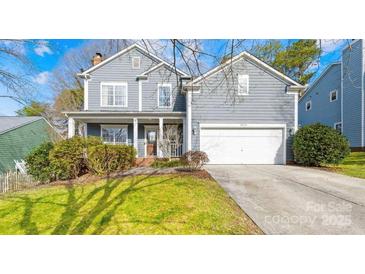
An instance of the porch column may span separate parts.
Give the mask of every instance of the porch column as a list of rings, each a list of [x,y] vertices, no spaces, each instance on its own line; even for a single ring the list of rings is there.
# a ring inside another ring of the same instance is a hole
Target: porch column
[[[68,138],[72,138],[75,134],[75,122],[74,118],[68,117]]]
[[[184,116],[183,121],[183,126],[182,141],[183,146],[182,149],[182,153],[185,153],[186,151],[186,119]]]
[[[186,145],[185,147],[187,151],[190,151],[192,147],[191,142],[192,144],[192,109],[191,111],[192,105],[192,91],[187,91],[186,94],[186,126],[187,124],[186,129],[187,134],[186,139]]]
[[[160,143],[163,139],[163,119],[161,116],[159,119],[159,141]],[[161,151],[160,146],[158,143],[158,155],[159,157],[163,157],[162,150]]]
[[[137,118],[133,118],[133,145],[136,151],[137,152],[136,157],[138,157],[138,120]]]

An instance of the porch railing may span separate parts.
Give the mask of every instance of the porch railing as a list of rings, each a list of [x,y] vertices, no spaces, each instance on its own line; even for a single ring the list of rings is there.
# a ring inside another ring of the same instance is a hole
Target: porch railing
[[[122,144],[133,145],[133,142],[129,139],[124,138],[126,137],[115,137],[117,138],[109,137],[103,137],[103,142],[106,144]],[[168,153],[169,153],[170,157],[181,157],[183,154],[183,144],[179,143],[179,144],[174,143],[176,142],[171,142],[170,145]]]
[[[183,145],[181,144],[171,143],[170,154],[171,157],[181,157],[183,153]]]

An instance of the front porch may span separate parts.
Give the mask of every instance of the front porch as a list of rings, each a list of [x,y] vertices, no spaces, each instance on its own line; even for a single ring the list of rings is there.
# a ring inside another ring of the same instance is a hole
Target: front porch
[[[123,113],[118,113],[113,115],[101,113],[91,115],[86,112],[80,112],[73,114],[68,113],[68,137],[72,138],[75,134],[83,136],[94,136],[101,137],[104,143],[113,144],[125,144],[134,146],[137,152],[137,157],[143,158],[166,157],[179,157],[186,151],[185,146],[186,135],[185,126],[185,116],[182,114],[178,114],[165,113],[155,116],[138,113],[138,115],[130,116]]]

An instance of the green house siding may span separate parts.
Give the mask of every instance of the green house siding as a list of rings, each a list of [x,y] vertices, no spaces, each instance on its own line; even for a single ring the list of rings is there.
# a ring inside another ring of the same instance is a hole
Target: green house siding
[[[25,158],[25,157],[33,148],[46,141],[51,141],[51,131],[53,131],[45,120],[41,119],[9,131],[2,134],[0,134],[0,173],[4,172],[8,170],[14,169],[14,160],[20,160]]]

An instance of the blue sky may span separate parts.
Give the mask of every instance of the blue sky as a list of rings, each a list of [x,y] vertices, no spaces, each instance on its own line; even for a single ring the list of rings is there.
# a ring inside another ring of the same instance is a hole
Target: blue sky
[[[36,70],[35,74],[32,79],[36,88],[36,99],[42,101],[50,101],[53,95],[53,92],[49,86],[49,78],[53,69],[55,68],[69,50],[76,47],[80,47],[85,43],[91,42],[88,40],[77,40],[73,39],[67,40],[49,40],[46,39],[37,41],[41,43],[36,46],[28,46],[24,47],[25,54],[35,66]],[[328,64],[338,60],[341,55],[341,50],[348,40],[328,40],[321,40],[323,52],[318,65],[312,68],[317,72],[313,80],[319,75]],[[204,51],[210,52],[218,55],[226,51],[227,44],[227,40],[204,40],[203,45]],[[0,115],[15,115],[15,111],[22,107],[21,105],[9,99],[0,98]],[[247,40],[242,48],[245,49],[249,49],[255,43],[259,43],[264,40]]]

